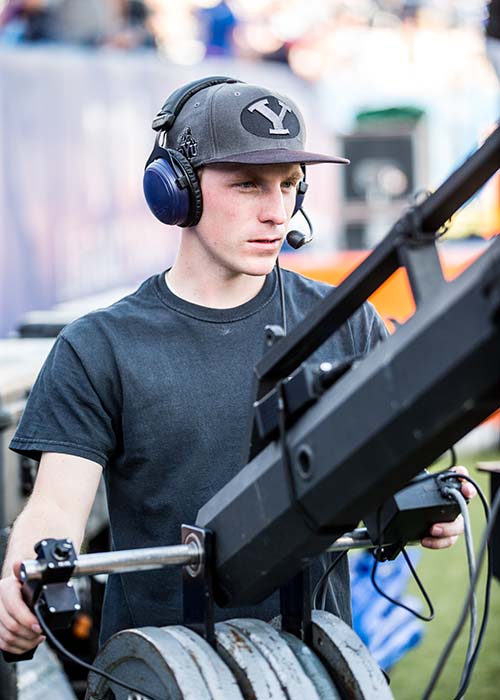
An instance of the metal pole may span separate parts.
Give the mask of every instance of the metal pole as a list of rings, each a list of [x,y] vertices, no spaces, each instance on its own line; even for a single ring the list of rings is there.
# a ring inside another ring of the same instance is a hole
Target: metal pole
[[[78,577],[103,573],[122,573],[156,569],[168,566],[191,564],[198,564],[204,555],[200,546],[194,541],[187,544],[162,547],[127,550],[81,555],[77,560],[72,576]],[[41,578],[46,568],[42,561],[34,560],[27,560],[22,563],[21,572],[22,581],[36,580]]]
[[[354,530],[346,533],[337,539],[327,548],[326,552],[333,552],[351,549],[369,548],[375,546],[369,536],[366,528],[358,528]]]

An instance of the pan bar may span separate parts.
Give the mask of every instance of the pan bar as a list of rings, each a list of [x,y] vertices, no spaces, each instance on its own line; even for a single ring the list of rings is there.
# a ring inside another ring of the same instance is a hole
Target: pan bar
[[[72,576],[81,576],[105,573],[122,573],[156,569],[168,566],[191,564],[197,564],[204,554],[196,542],[193,541],[187,544],[152,548],[147,548],[90,554],[85,554],[78,557]],[[41,578],[45,568],[44,564],[36,560],[27,560],[22,563],[21,575],[24,581]]]

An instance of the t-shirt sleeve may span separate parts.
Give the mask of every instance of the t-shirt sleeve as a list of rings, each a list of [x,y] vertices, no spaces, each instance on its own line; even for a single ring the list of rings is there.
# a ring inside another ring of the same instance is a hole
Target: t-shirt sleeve
[[[10,444],[12,450],[39,461],[42,452],[57,452],[83,457],[105,466],[116,447],[116,441],[112,413],[105,397],[106,378],[102,377],[102,363],[86,362],[62,334],[57,340],[47,358],[31,391],[18,428]]]
[[[354,342],[356,355],[363,356],[370,352],[378,343],[386,338],[389,334],[387,329],[383,321],[371,303],[367,302],[350,318],[351,329]]]

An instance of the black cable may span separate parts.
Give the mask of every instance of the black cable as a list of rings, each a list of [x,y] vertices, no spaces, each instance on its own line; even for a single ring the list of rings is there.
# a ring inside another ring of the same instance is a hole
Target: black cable
[[[486,497],[480,486],[478,484],[473,478],[468,475],[464,475],[457,472],[450,472],[448,469],[439,473],[433,475],[429,475],[429,477],[435,476],[440,480],[446,481],[448,479],[456,478],[467,481],[472,484],[475,488],[482,504],[485,514],[486,521],[490,516],[490,507]],[[428,477],[422,477],[422,481],[427,479]]]
[[[336,556],[332,560],[332,561],[327,568],[321,575],[313,591],[311,599],[311,606],[313,609],[317,609],[317,599],[320,592],[322,588],[335,567],[342,559],[347,554],[347,550],[341,551],[343,552],[338,552]]]
[[[429,616],[424,616],[411,608],[387,595],[378,585],[375,578],[378,561],[376,557],[372,568],[371,577],[372,583],[379,594],[394,604],[403,608],[418,618],[424,621],[431,621],[434,617],[434,609],[429,597],[424,588],[404,548],[402,552],[416,582],[428,605],[430,613]],[[446,470],[438,474],[430,474],[420,478],[420,482],[435,478],[444,480],[454,478],[464,479],[474,485],[482,502],[486,514],[488,514],[489,508],[484,494],[478,484],[469,476]],[[380,508],[379,510],[377,524],[378,538],[381,542]],[[478,644],[484,635],[484,614],[478,638]],[[454,448],[450,448],[452,455],[452,462],[456,463],[456,454]],[[473,663],[477,655],[477,644],[474,652],[471,657],[471,663]],[[489,591],[487,597],[489,608]]]
[[[280,303],[282,319],[282,324],[283,330],[285,337],[287,334],[287,329],[286,308],[284,291],[284,287],[282,279],[281,268],[279,262],[279,258],[277,258],[275,263],[276,267],[278,283],[280,299]]]
[[[488,553],[488,568],[486,584],[485,602],[482,621],[475,649],[464,675],[463,681],[454,700],[460,700],[466,690],[483,641],[488,618],[491,581],[491,561],[489,539],[492,527],[500,505],[500,491],[496,494],[491,512],[483,492],[472,478],[462,475],[457,475],[461,478],[469,481],[475,486],[483,506],[487,523],[480,545],[477,560],[475,573],[470,585],[458,622],[450,635],[431,677],[423,696],[423,700],[428,700],[432,693],[455,643],[459,636],[467,618],[470,605],[478,580],[486,550]],[[451,473],[447,475],[442,474],[441,478],[446,479],[456,475]]]
[[[472,484],[475,488],[483,506],[487,518],[489,518],[490,508],[484,493],[476,481],[472,477],[448,469],[442,470],[444,471],[431,473],[427,475],[419,477],[419,483],[422,483],[428,480],[435,478],[439,480],[454,479],[465,480]]]
[[[48,626],[42,614],[40,602],[36,602],[34,611],[42,629],[49,640],[60,653],[74,663],[83,667],[88,670],[97,674],[122,687],[135,693],[140,697],[152,700],[166,700],[136,687],[130,685],[110,674],[92,665],[85,662],[74,655],[65,648],[54,635]]]
[[[488,554],[486,580],[486,587],[483,614],[482,620],[475,648],[465,672],[460,688],[454,700],[460,700],[465,692],[469,684],[471,675],[484,639],[484,635],[487,627],[489,615],[492,574],[491,542],[488,545]]]
[[[402,553],[409,568],[427,604],[429,611],[429,615],[427,616],[423,615],[417,611],[398,600],[393,598],[385,593],[379,586],[376,581],[375,576],[378,564],[378,560],[374,554],[374,561],[371,573],[371,580],[374,587],[380,595],[395,605],[406,610],[419,619],[426,622],[432,621],[434,618],[434,608],[430,599],[417,573],[404,547]]]
[[[464,536],[467,558],[469,574],[469,582],[473,580],[476,566],[473,541],[472,529],[466,500],[459,489],[453,487],[448,489],[448,493],[455,499],[459,506],[463,518],[464,526]],[[465,662],[460,680],[460,685],[466,677],[468,667],[475,649],[477,637],[477,597],[475,592],[471,600],[470,611],[470,615],[471,619],[469,629],[469,637],[466,651]]]
[[[490,539],[492,530],[500,509],[500,489],[496,494],[491,507],[490,517],[482,539],[479,550],[476,573],[473,582],[471,582],[471,590],[475,589],[479,575],[481,564],[487,550],[488,554],[485,599],[483,617],[475,649],[458,692],[453,700],[460,700],[466,691],[483,642],[486,628],[488,623],[492,576],[492,563],[491,544]],[[469,599],[472,595],[469,590]]]
[[[470,681],[470,676],[483,641],[488,621],[490,604],[492,573],[492,567],[491,544],[488,542],[487,547],[488,552],[485,588],[485,595],[483,607],[483,615],[474,651],[465,667],[458,693],[453,700],[460,700]],[[490,517],[490,508],[486,498],[483,492],[477,483],[469,476],[463,478],[473,484],[477,491],[483,506],[486,521],[488,525]],[[483,561],[478,561],[476,566],[479,567]],[[446,481],[447,476],[443,474],[442,478]],[[469,585],[473,585],[473,579]]]
[[[313,228],[312,223],[309,217],[306,213],[302,206],[299,210],[302,215],[306,221],[307,224],[309,229],[309,237],[306,241],[306,243],[312,242],[311,241],[313,237]]]

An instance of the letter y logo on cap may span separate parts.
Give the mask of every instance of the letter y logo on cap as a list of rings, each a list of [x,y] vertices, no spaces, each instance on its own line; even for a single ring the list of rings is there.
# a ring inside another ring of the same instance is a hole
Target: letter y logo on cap
[[[260,100],[249,107],[248,110],[252,112],[257,111],[272,123],[273,128],[268,129],[270,134],[290,134],[289,129],[285,129],[283,125],[283,120],[287,112],[292,112],[291,108],[280,100],[277,101],[281,107],[281,110],[279,115],[274,112],[268,105],[269,104],[268,100],[264,98],[265,99]]]
[[[275,96],[269,95],[251,103],[245,107],[241,113],[240,119],[244,128],[251,133],[257,136],[271,138],[294,138],[300,133],[300,124],[298,119],[292,108],[281,99]]]

